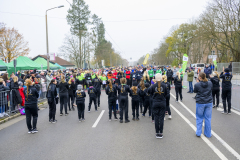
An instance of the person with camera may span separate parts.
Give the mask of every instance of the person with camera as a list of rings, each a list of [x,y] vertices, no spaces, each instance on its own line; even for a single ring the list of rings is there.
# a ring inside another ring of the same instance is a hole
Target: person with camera
[[[220,75],[220,77],[222,80],[222,100],[224,111],[223,110],[222,114],[231,114],[231,91],[232,85],[231,80],[233,76],[229,73],[231,69],[227,68],[225,70],[223,66],[223,71]],[[228,103],[228,111],[227,113],[226,106],[226,99]]]
[[[193,81],[194,73],[192,69],[192,67],[190,67],[188,71],[187,69],[187,80],[189,83],[189,91],[186,93],[193,93],[193,83],[192,85]]]
[[[200,137],[202,133],[202,129],[203,119],[205,119],[205,123],[204,134],[206,137],[211,137],[211,127],[212,109],[212,101],[213,103],[212,96],[212,82],[207,79],[205,73],[201,72],[196,80],[197,82],[194,86],[194,93],[196,93],[196,123],[197,127],[196,136],[199,137]]]

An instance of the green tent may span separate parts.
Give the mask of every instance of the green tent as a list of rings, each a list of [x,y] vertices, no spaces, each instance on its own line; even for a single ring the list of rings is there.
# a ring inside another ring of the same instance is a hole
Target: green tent
[[[21,70],[19,71],[24,70],[32,70],[34,69],[41,70],[41,65],[37,63],[36,63],[27,57],[21,56],[20,56],[16,59],[17,61],[16,71]],[[9,63],[5,65],[8,67],[8,70],[7,70],[9,74],[13,72],[15,72],[15,67],[14,69],[13,61],[12,61]],[[42,69],[48,69],[46,68],[42,67],[44,68]]]
[[[0,61],[0,71],[6,71],[8,67],[6,65],[1,59]]]
[[[42,64],[44,68],[45,66],[47,69],[47,60],[43,59],[45,58],[38,57],[38,58],[33,61],[41,66]],[[49,66],[51,70],[55,70],[60,69],[60,67],[53,64],[49,62]]]
[[[67,68],[60,65],[57,63],[54,64],[59,67],[61,68],[59,69],[65,69]]]

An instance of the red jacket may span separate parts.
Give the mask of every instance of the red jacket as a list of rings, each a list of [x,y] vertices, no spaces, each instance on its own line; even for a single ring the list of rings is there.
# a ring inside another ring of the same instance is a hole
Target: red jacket
[[[115,80],[117,76],[117,72],[114,72],[113,75],[112,79],[113,77]]]
[[[126,79],[130,79],[130,74],[132,73],[130,71],[126,71]]]
[[[21,97],[22,99],[21,107],[22,106],[26,105],[25,104],[25,98],[23,90],[24,92],[24,88],[23,87],[20,89],[18,89]]]

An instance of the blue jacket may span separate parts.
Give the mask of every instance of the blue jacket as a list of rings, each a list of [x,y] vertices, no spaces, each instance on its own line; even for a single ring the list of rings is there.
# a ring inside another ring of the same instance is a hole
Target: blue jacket
[[[136,79],[140,80],[142,76],[142,75],[141,71],[136,71],[137,77]]]
[[[206,75],[210,75],[212,72],[211,68],[210,67],[206,67],[204,70],[204,72]]]

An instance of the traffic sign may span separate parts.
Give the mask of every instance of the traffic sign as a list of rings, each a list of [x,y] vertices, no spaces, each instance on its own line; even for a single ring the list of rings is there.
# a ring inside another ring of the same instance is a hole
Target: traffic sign
[[[208,58],[211,59],[216,59],[217,57],[217,55],[209,55]]]

